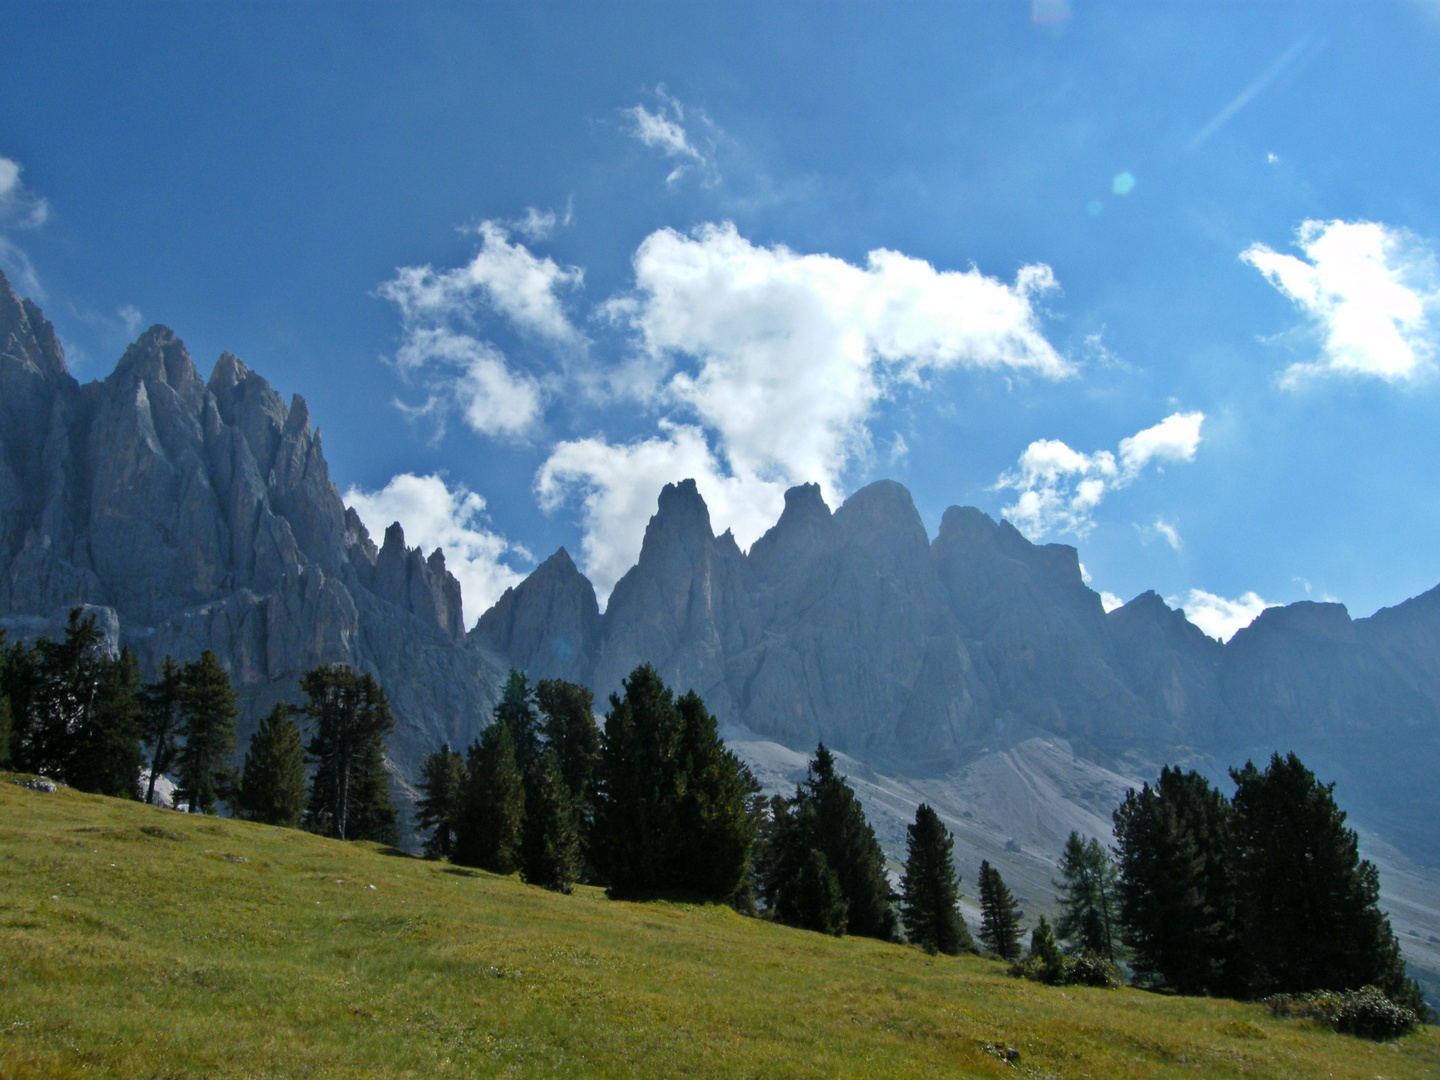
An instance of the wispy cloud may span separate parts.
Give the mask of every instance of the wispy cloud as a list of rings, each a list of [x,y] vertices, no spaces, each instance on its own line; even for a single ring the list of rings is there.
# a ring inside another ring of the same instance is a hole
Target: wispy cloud
[[[1313,38],[1307,35],[1293,44],[1276,58],[1258,77],[1226,105],[1189,140],[1184,149],[1187,154],[1197,149],[1249,104],[1289,68],[1300,59],[1313,42]]]
[[[707,183],[718,180],[713,139],[698,137],[693,130],[698,126],[708,128],[713,127],[702,111],[692,110],[692,119],[687,130],[686,108],[678,99],[668,94],[662,84],[654,91],[659,106],[653,111],[641,103],[621,111],[628,122],[630,134],[646,146],[660,151],[663,156],[675,163],[665,182],[673,185],[694,168]]]
[[[45,294],[28,254],[7,235],[11,231],[36,229],[45,223],[49,215],[48,201],[30,191],[21,178],[23,166],[8,157],[0,156],[0,267],[12,278],[23,293],[42,300]]]
[[[1225,642],[1256,619],[1263,610],[1274,605],[1262,599],[1257,593],[1250,591],[1233,600],[1198,589],[1191,589],[1183,602],[1178,598],[1168,598],[1167,602],[1173,607],[1182,607],[1188,620],[1210,636]]]
[[[1319,360],[1294,364],[1283,374],[1282,383],[1291,387],[1310,377],[1328,375],[1378,378],[1393,384],[1414,383],[1433,373],[1440,329],[1434,320],[1440,317],[1440,279],[1434,251],[1410,233],[1380,223],[1306,220],[1297,231],[1297,245],[1306,258],[1279,253],[1262,244],[1254,244],[1240,255],[1307,316],[1320,337],[1321,353]]]
[[[1032,442],[1021,455],[1016,469],[999,477],[994,489],[1017,491],[1016,501],[1001,511],[1029,539],[1036,540],[1052,532],[1067,532],[1083,538],[1094,526],[1093,512],[1109,492],[1132,484],[1151,463],[1193,461],[1200,439],[1200,430],[1205,418],[1202,412],[1176,413],[1120,442],[1117,453],[1103,450],[1088,454],[1076,451],[1062,441],[1045,439]]]

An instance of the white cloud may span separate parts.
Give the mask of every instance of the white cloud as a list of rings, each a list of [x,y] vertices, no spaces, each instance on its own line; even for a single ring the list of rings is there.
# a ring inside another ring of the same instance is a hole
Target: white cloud
[[[599,511],[609,497],[585,503],[586,530],[618,530],[589,536],[585,567],[598,582],[629,566],[661,485],[693,475],[710,505],[718,528],[733,527],[742,544],[773,521],[786,486],[815,480],[832,506],[839,501],[844,470],[871,453],[870,419],[877,403],[906,385],[920,386],[931,373],[962,366],[1066,378],[1074,369],[1044,338],[1034,300],[1056,285],[1048,266],[1024,267],[1012,286],[975,271],[943,271],[894,251],[874,250],[863,267],[832,257],[753,245],[728,224],[704,226],[687,235],[666,228],[650,235],[637,250],[635,292],[607,304],[609,315],[635,331],[644,377],[631,384],[651,405],[674,408],[683,420],[662,425],[660,436],[624,447],[593,439],[560,447],[536,480],[554,508],[602,457],[606,480],[586,479],[587,492],[636,489],[638,522]],[[567,456],[585,446],[583,468]]]
[[[1247,592],[1237,599],[1232,600],[1198,589],[1191,589],[1183,603],[1172,597],[1166,601],[1173,607],[1181,607],[1189,620],[1207,634],[1223,642],[1227,641],[1238,631],[1251,623],[1265,609],[1274,605],[1264,600],[1253,591]]]
[[[1100,594],[1104,610],[1107,614],[1112,611],[1124,606],[1125,602],[1116,594],[1103,590]]]
[[[583,526],[582,561],[603,605],[615,583],[636,561],[648,520],[655,511],[658,494],[665,484],[693,477],[710,511],[713,526],[718,533],[730,527],[741,547],[747,547],[777,520],[784,506],[784,483],[727,475],[698,427],[661,420],[656,437],[621,445],[594,438],[559,443],[537,474],[536,489],[542,508],[549,512],[579,496]]]
[[[133,305],[126,304],[116,308],[116,314],[124,328],[127,338],[133,340],[139,333],[143,325],[143,317],[141,311]]]
[[[685,108],[679,100],[667,94],[663,85],[655,90],[660,105],[654,113],[641,104],[622,110],[622,114],[629,122],[631,134],[646,146],[658,150],[667,158],[678,162],[667,177],[667,183],[675,183],[693,167],[698,167],[712,183],[716,178],[713,149],[699,147],[685,127]],[[701,112],[698,116],[703,126],[712,126]]]
[[[429,416],[437,422],[437,439],[444,431],[444,417],[453,404],[467,425],[479,433],[501,437],[521,437],[531,430],[544,409],[542,384],[528,373],[513,371],[501,349],[471,333],[476,315],[487,309],[502,315],[521,333],[541,340],[562,353],[584,355],[590,343],[565,314],[559,293],[584,282],[579,268],[563,268],[548,258],[538,258],[523,245],[511,241],[504,225],[486,220],[477,228],[482,245],[472,260],[463,267],[439,271],[430,266],[404,267],[377,292],[397,304],[402,314],[403,338],[395,360],[404,374],[417,377],[429,392],[429,399],[419,408],[401,406],[411,416]],[[531,208],[529,227],[537,231],[555,225],[553,212],[548,218]]]
[[[1278,253],[1263,244],[1253,245],[1240,255],[1309,317],[1321,338],[1321,357],[1314,362],[1291,365],[1281,381],[1290,386],[1310,376],[1337,375],[1379,378],[1391,383],[1412,383],[1432,373],[1440,333],[1432,317],[1440,312],[1440,281],[1434,253],[1410,234],[1379,223],[1307,220],[1299,227],[1297,244],[1306,258]]]
[[[29,191],[21,179],[22,166],[7,157],[0,156],[0,230],[21,229],[33,229],[43,225],[48,217],[49,209],[47,201]],[[14,281],[21,293],[39,300],[45,299],[45,294],[26,252],[0,231],[0,266]]]
[[[1162,539],[1174,550],[1179,550],[1182,545],[1182,540],[1176,527],[1162,518],[1157,517],[1155,521],[1145,531],[1146,535],[1158,536]]]
[[[1134,483],[1146,466],[1158,462],[1192,462],[1199,443],[1203,412],[1175,413],[1155,425],[1121,441],[1117,455],[1103,450],[1090,455],[1074,450],[1062,441],[1045,439],[1032,442],[1021,455],[1017,470],[1001,475],[994,488],[1018,491],[1016,502],[1003,508],[1001,513],[1032,541],[1052,532],[1068,532],[1083,538],[1094,527],[1093,512],[1108,492]]]
[[[501,560],[507,556],[533,562],[529,553],[484,526],[485,499],[460,484],[451,489],[439,475],[419,476],[407,473],[394,476],[384,488],[370,493],[353,486],[344,493],[343,502],[355,509],[378,544],[389,524],[398,520],[404,530],[407,545],[429,552],[438,547],[444,552],[447,568],[461,584],[465,626],[469,626],[510,587],[519,583],[524,577]]]
[[[527,207],[523,215],[509,223],[509,227],[532,242],[541,241],[549,238],[557,227],[568,227],[573,219],[573,199],[567,201],[563,216],[553,209],[542,211],[534,207]]]

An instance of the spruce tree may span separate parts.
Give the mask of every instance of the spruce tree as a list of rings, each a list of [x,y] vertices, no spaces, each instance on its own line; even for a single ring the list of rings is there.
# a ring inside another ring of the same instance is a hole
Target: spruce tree
[[[525,675],[513,667],[508,674],[501,698],[494,711],[494,720],[507,726],[511,733],[517,766],[527,782],[537,769],[542,748],[540,741],[540,722],[536,712],[534,699]]]
[[[142,687],[136,656],[127,647],[117,659],[101,658],[98,664],[98,676],[91,701],[72,735],[66,778],[76,789],[114,797],[136,800],[142,760],[140,741],[140,695]]]
[[[958,907],[959,901],[958,879],[953,864],[953,837],[932,808],[922,803],[917,810],[915,822],[907,828],[907,862],[901,881],[901,916],[908,939],[928,952],[955,955],[974,946]]]
[[[178,783],[175,800],[185,800],[191,813],[215,813],[218,800],[231,796],[234,777],[229,761],[235,748],[236,694],[226,673],[213,652],[205,650],[199,659],[186,664],[182,671],[181,727],[184,743],[177,756]]]
[[[1238,787],[1233,797],[1234,866],[1238,884],[1242,942],[1249,966],[1249,996],[1378,986],[1394,1001],[1404,1003],[1421,998],[1418,987],[1409,979],[1387,916],[1379,908],[1379,879],[1375,865],[1359,858],[1357,837],[1333,800],[1333,784],[1321,784],[1292,752],[1283,758],[1276,752],[1263,773],[1251,762],[1230,774]]]
[[[898,936],[898,922],[892,903],[884,856],[856,794],[836,771],[833,756],[822,742],[809,766],[807,777],[799,786],[775,840],[774,876],[763,884],[762,893],[780,921],[790,921],[787,913],[796,909],[786,892],[795,889],[812,848],[824,855],[826,865],[835,875],[847,905],[846,933],[895,941]]]
[[[10,747],[12,727],[12,718],[9,697],[9,678],[8,674],[10,651],[6,644],[7,633],[0,627],[0,768],[8,768],[11,762]]]
[[[147,804],[153,803],[157,780],[171,768],[177,749],[176,743],[181,727],[181,705],[184,684],[182,668],[167,654],[162,664],[160,678],[155,682],[146,685],[141,695],[141,740],[151,748],[149,770],[145,800]]]
[[[848,918],[848,906],[839,879],[822,852],[814,848],[808,848],[797,859],[795,869],[786,887],[777,898],[775,909],[777,921],[804,929],[836,936],[846,933]]]
[[[541,756],[527,791],[520,854],[520,874],[525,882],[568,894],[578,872],[579,845],[573,814],[572,800],[562,778],[557,757],[552,750],[546,750]]]
[[[1066,982],[1067,968],[1065,959],[1056,942],[1054,934],[1045,917],[1041,915],[1035,928],[1032,932],[1029,953],[1025,966],[1025,975],[1050,985],[1058,985]]]
[[[1052,882],[1059,891],[1057,899],[1062,911],[1054,929],[1055,935],[1071,943],[1072,952],[1115,962],[1116,913],[1118,908],[1117,881],[1113,862],[1097,839],[1083,840],[1077,832],[1071,831],[1061,856],[1060,867],[1061,881]]]
[[[450,749],[447,742],[438,751],[429,755],[422,764],[420,790],[422,795],[416,804],[418,829],[429,832],[422,847],[427,858],[435,859],[448,857],[452,854],[456,825],[460,815],[467,774],[464,759],[461,754]]]
[[[489,725],[467,753],[468,779],[456,832],[451,860],[457,864],[477,867],[494,873],[508,875],[518,869],[523,829],[525,786],[516,763],[513,733],[508,725],[496,722]]]
[[[676,895],[720,901],[729,900],[744,884],[756,822],[749,805],[749,795],[758,788],[743,765],[724,747],[714,721],[697,695],[688,692],[678,703],[651,665],[638,666],[624,682],[624,698],[612,694],[597,764],[594,851],[600,873],[615,896]]]
[[[298,727],[289,717],[289,706],[278,702],[250,739],[237,790],[235,804],[240,816],[248,820],[292,829],[298,824],[305,805],[305,754],[303,741]]]
[[[346,664],[322,665],[303,674],[299,684],[308,697],[304,710],[315,726],[307,749],[314,764],[304,821],[306,828],[335,838],[394,843],[397,837],[396,813],[390,794],[390,782],[384,766],[384,740],[395,724],[384,692],[370,675],[357,673]]]
[[[63,639],[57,642],[41,637],[31,648],[13,647],[7,665],[8,695],[12,713],[11,757],[15,768],[68,781],[77,732],[87,721],[100,678],[103,657],[103,636],[96,627],[94,616],[85,616],[78,607],[71,610]]]
[[[979,874],[978,888],[981,911],[980,941],[989,950],[1003,959],[1015,961],[1020,957],[1019,941],[1024,931],[1020,923],[1022,915],[1013,895],[997,870],[986,861],[982,861]]]
[[[547,746],[555,754],[561,778],[577,810],[577,821],[589,821],[593,796],[593,779],[600,746],[600,731],[593,714],[593,694],[588,688],[562,680],[542,680],[536,687],[535,698],[541,714],[540,726]]]

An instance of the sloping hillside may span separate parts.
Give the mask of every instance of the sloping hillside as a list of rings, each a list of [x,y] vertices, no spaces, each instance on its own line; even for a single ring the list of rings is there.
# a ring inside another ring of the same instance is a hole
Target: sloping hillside
[[[1046,988],[1008,978],[998,963],[928,957],[912,948],[810,934],[739,917],[725,908],[611,902],[592,889],[561,897],[505,879],[294,832],[167,811],[68,791],[42,795],[0,778],[0,1077],[424,1077],[463,1076],[688,1077],[1152,1076],[1414,1078],[1440,1075],[1440,1038],[1433,1027],[1392,1045],[1378,1045],[1271,1018],[1260,1006],[1115,991]],[[1006,1064],[986,1047],[1015,1048],[1019,1059]]]

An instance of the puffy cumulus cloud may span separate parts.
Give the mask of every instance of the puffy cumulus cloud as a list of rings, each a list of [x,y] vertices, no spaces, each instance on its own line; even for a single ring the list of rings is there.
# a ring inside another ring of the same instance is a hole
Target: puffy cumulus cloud
[[[1227,641],[1237,632],[1250,624],[1265,609],[1274,605],[1264,600],[1253,591],[1247,592],[1237,599],[1232,600],[1198,589],[1191,589],[1185,599],[1169,598],[1167,602],[1173,607],[1180,607],[1191,622],[1207,634],[1223,642]]]
[[[919,386],[932,373],[962,366],[1064,378],[1074,369],[1044,338],[1034,298],[1056,286],[1048,266],[1026,266],[1011,285],[974,271],[943,271],[894,251],[875,250],[861,267],[833,257],[753,245],[729,223],[703,226],[686,235],[666,228],[649,235],[636,252],[634,291],[607,304],[609,315],[632,330],[639,349],[635,393],[654,407],[674,409],[680,420],[664,425],[656,438],[618,447],[595,439],[561,445],[536,481],[552,508],[567,498],[567,490],[586,491],[587,568],[599,585],[632,563],[660,485],[693,475],[720,528],[731,527],[742,544],[759,535],[780,510],[785,487],[816,481],[832,506],[841,498],[841,478],[848,466],[872,453],[869,420],[878,402],[906,385]],[[635,493],[637,521],[607,511],[610,489]],[[909,447],[900,439],[891,444],[892,455],[903,455]],[[585,467],[574,464],[582,447]]]
[[[1440,310],[1440,280],[1433,252],[1411,235],[1380,223],[1306,220],[1299,229],[1297,244],[1305,258],[1275,252],[1262,243],[1251,246],[1240,256],[1309,317],[1322,340],[1319,360],[1291,365],[1281,380],[1291,386],[1311,376],[1330,375],[1379,378],[1394,384],[1412,383],[1433,373],[1438,334],[1434,318]]]
[[[1107,614],[1123,606],[1125,602],[1122,598],[1115,594],[1108,591],[1103,591],[1100,593],[1103,609]]]
[[[437,438],[444,433],[444,419],[453,405],[471,430],[498,437],[520,437],[530,431],[543,412],[544,396],[541,383],[531,375],[513,369],[499,347],[474,335],[474,321],[485,310],[503,316],[520,333],[543,341],[560,352],[583,355],[590,343],[568,318],[559,294],[584,282],[582,270],[561,267],[551,259],[537,257],[522,244],[511,241],[505,226],[488,220],[477,228],[482,244],[473,259],[462,267],[442,271],[428,266],[402,268],[377,291],[399,307],[402,318],[402,342],[395,359],[402,372],[417,379],[430,393],[425,404],[406,413],[428,416],[437,423]],[[535,232],[554,227],[555,216],[532,211],[521,224]]]
[[[484,526],[485,499],[461,485],[450,487],[439,475],[419,476],[407,473],[394,476],[384,488],[369,492],[353,485],[343,494],[343,501],[355,510],[378,543],[388,525],[398,520],[404,530],[407,544],[429,552],[438,547],[444,552],[447,567],[461,584],[465,625],[469,626],[500,597],[504,590],[519,583],[524,576],[505,563],[505,556],[533,562],[530,553]]]
[[[616,581],[633,565],[638,555],[649,518],[654,513],[659,492],[666,484],[693,477],[710,511],[715,530],[731,529],[741,547],[747,547],[777,520],[783,508],[785,484],[727,474],[698,427],[661,420],[658,436],[625,444],[613,444],[597,437],[559,443],[539,470],[535,486],[542,508],[550,512],[578,496],[583,519],[582,561],[604,604]]]
[[[994,489],[1017,491],[1016,501],[1001,511],[1029,539],[1036,540],[1051,532],[1068,532],[1083,538],[1094,527],[1093,513],[1108,492],[1132,484],[1150,463],[1193,461],[1199,443],[1203,412],[1175,413],[1155,425],[1121,441],[1117,454],[1104,450],[1089,454],[1076,451],[1060,440],[1043,439],[1032,442],[1021,455],[1017,469],[1000,476]]]
[[[665,182],[672,184],[679,180],[693,167],[698,167],[708,180],[716,179],[713,149],[700,147],[685,127],[685,108],[679,100],[666,93],[663,84],[655,90],[659,105],[654,112],[641,103],[621,111],[628,123],[630,134],[646,146],[660,151],[666,158],[676,162]],[[698,114],[700,122],[709,128],[709,123],[703,114]]]

